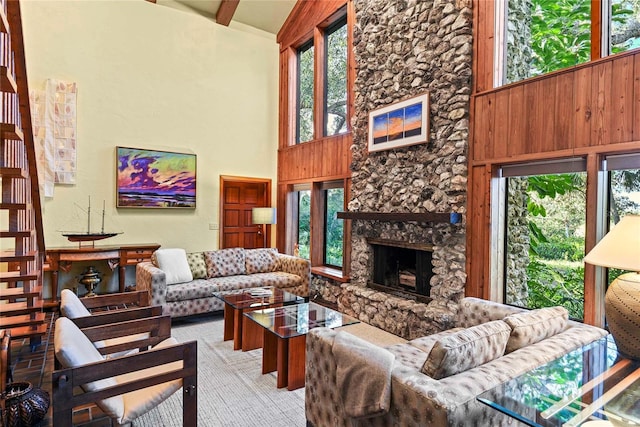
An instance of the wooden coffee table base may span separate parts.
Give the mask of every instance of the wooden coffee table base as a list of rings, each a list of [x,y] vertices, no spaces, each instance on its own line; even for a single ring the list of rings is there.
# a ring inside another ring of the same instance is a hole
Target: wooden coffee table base
[[[243,315],[246,310],[237,309],[229,304],[225,303],[224,308],[224,332],[223,337],[224,341],[234,339],[234,350],[239,350],[248,351],[262,347],[263,333],[263,328]]]
[[[263,348],[263,366],[262,373],[264,374],[277,371],[277,388],[287,387],[288,390],[294,390],[303,387],[305,383],[305,355],[306,335],[303,335],[290,338],[282,338],[264,328]]]

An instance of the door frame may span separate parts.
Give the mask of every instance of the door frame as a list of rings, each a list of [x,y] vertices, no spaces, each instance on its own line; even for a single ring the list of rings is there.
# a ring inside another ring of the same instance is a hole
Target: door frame
[[[268,206],[272,206],[272,179],[268,178],[262,178],[248,177],[224,175],[220,175],[219,194],[219,242],[218,247],[223,248],[224,212],[224,195],[225,185],[228,183],[249,183],[266,184],[266,198],[268,202]],[[271,225],[265,225],[264,232],[266,236],[266,248],[271,247]]]

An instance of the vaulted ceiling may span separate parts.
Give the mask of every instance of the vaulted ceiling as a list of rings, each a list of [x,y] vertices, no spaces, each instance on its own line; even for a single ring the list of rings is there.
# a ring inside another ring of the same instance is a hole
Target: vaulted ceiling
[[[238,22],[276,35],[295,4],[297,0],[147,0],[157,4],[199,14],[220,24],[228,26],[231,21]]]

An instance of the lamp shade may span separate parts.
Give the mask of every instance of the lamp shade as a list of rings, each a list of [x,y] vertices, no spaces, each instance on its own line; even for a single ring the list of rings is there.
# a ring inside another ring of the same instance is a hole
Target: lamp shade
[[[276,209],[268,207],[256,207],[252,209],[252,224],[276,224]]]
[[[620,222],[613,227],[587,255],[584,259],[584,261],[591,264],[605,267],[614,268],[636,272],[640,272],[640,215],[626,215]]]

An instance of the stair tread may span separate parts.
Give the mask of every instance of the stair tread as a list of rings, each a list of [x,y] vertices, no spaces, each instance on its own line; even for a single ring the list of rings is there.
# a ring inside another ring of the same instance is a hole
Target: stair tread
[[[42,311],[43,306],[44,304],[42,300],[38,300],[34,302],[33,306],[28,307],[26,302],[21,302],[0,304],[0,316],[9,316],[22,314],[26,314],[37,311]]]
[[[42,286],[36,286],[30,292],[25,292],[24,287],[19,287],[0,289],[0,298],[4,299],[11,298],[15,298],[40,295],[42,291]]]
[[[0,251],[0,262],[24,261],[33,260],[36,254],[36,251],[30,251],[23,254],[15,254],[15,251],[11,250],[12,251]]]
[[[4,203],[0,203],[0,209],[6,209],[21,210],[25,210],[28,204],[24,203],[10,203],[2,202]]]
[[[12,339],[23,338],[33,336],[38,336],[47,334],[48,326],[46,323],[43,323],[35,327],[29,326],[24,326],[10,329]]]
[[[0,238],[9,238],[13,237],[24,238],[29,237],[31,234],[31,230],[17,230],[15,231],[3,230],[1,231],[0,232]]]
[[[14,316],[0,317],[0,329],[4,329],[17,327],[43,323],[46,317],[46,313],[42,312],[37,312],[30,315],[18,315]]]
[[[22,169],[17,167],[0,167],[0,176],[6,176],[17,177],[26,178],[27,176],[26,172]]]
[[[5,281],[21,281],[34,280],[38,278],[37,272],[33,271],[28,272],[25,274],[18,271],[12,271],[8,272],[0,272],[0,282]]]
[[[19,127],[14,124],[8,123],[0,123],[0,134],[2,138],[9,140],[17,140],[24,141],[24,135],[22,131]]]
[[[17,93],[17,85],[14,77],[8,67],[4,66],[0,66],[0,82],[4,92],[13,93]]]

